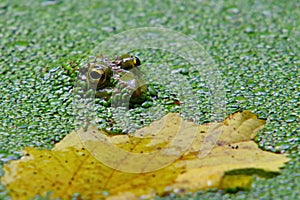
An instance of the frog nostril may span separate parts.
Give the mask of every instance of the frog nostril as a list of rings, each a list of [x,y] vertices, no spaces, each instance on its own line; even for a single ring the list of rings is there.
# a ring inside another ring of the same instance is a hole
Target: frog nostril
[[[97,71],[93,71],[91,72],[90,73],[90,77],[93,79],[97,79],[101,78],[102,75],[98,72]]]

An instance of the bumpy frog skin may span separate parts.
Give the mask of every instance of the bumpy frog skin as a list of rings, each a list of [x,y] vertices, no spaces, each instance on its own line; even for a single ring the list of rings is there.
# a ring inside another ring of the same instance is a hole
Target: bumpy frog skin
[[[147,86],[146,86],[141,73],[137,67],[141,64],[140,60],[136,57],[128,55],[123,55],[110,62],[107,58],[98,58],[88,64],[88,69],[85,76],[89,86],[90,87],[96,88],[96,98],[102,98],[105,100],[109,100],[112,94],[112,93],[124,95],[124,91],[131,96],[130,102],[134,103],[142,101],[143,97],[147,91]]]

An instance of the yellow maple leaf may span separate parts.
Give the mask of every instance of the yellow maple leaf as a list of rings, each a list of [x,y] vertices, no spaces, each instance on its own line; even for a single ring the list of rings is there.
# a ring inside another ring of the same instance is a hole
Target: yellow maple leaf
[[[289,159],[283,155],[262,151],[252,140],[256,132],[264,126],[265,121],[257,118],[253,113],[247,111],[230,115],[224,122],[198,125],[185,121],[176,113],[169,114],[149,126],[137,131],[132,135],[109,136],[93,126],[72,132],[67,136],[51,150],[40,150],[33,148],[25,148],[25,154],[20,160],[12,161],[4,166],[5,176],[1,178],[10,193],[12,199],[27,199],[39,195],[45,195],[47,191],[52,191],[51,198],[70,199],[73,194],[78,193],[82,199],[134,199],[139,197],[150,198],[156,195],[163,195],[172,192],[195,191],[208,188],[233,189],[237,188],[246,189],[251,185],[251,178],[253,174],[261,175],[276,173]]]

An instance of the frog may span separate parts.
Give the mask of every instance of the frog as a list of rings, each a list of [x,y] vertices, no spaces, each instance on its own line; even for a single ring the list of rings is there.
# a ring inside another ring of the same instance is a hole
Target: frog
[[[87,68],[85,75],[88,84],[90,88],[95,88],[95,97],[100,98],[106,101],[111,100],[112,94],[117,94],[121,94],[121,96],[126,93],[130,95],[130,104],[142,103],[146,98],[147,89],[147,85],[146,85],[139,67],[141,64],[141,60],[137,56],[133,56],[128,54],[124,54],[111,60],[103,56],[95,58],[93,61],[88,63]],[[114,96],[120,98],[118,95]]]

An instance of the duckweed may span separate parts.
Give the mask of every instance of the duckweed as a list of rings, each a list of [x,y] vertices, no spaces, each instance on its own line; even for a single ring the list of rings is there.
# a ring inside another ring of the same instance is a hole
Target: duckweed
[[[32,146],[50,148],[77,126],[78,119],[87,114],[83,112],[74,117],[73,100],[79,98],[73,95],[73,88],[80,63],[89,55],[93,48],[107,37],[132,28],[148,26],[161,26],[182,32],[199,42],[212,57],[221,73],[226,94],[226,115],[241,110],[250,110],[267,120],[266,126],[257,136],[255,140],[261,148],[278,153],[288,153],[291,159],[280,175],[269,180],[256,178],[250,192],[241,191],[236,194],[226,194],[222,191],[202,191],[184,196],[172,194],[164,199],[277,199],[298,199],[300,184],[300,132],[299,128],[300,104],[300,96],[299,37],[299,25],[300,12],[298,8],[300,4],[296,1],[283,1],[277,0],[270,2],[248,1],[205,1],[175,2],[163,1],[123,2],[90,0],[78,2],[69,0],[63,1],[28,1],[15,0],[0,3],[0,121],[0,165],[11,160],[20,157],[23,146]],[[109,107],[110,102],[97,100],[92,110],[96,112],[100,128],[121,133],[139,128],[169,112],[180,112],[182,107],[177,103],[179,99],[170,89],[158,84],[151,84],[148,93],[152,98],[141,105],[134,106],[127,115],[135,124],[126,131],[121,128],[124,124],[114,127],[110,125],[114,110]],[[196,98],[195,102],[190,104],[189,110],[200,110],[194,119],[198,123],[210,122],[211,108],[208,98],[211,94],[203,78],[188,70],[189,64],[182,58],[175,58],[162,52],[140,52],[144,62],[152,61],[156,65],[173,62],[172,72],[187,78]],[[0,183],[0,199],[9,199],[7,192]],[[144,72],[150,75],[156,74],[150,69]],[[188,112],[187,117],[196,115]],[[0,175],[4,174],[0,166]]]

